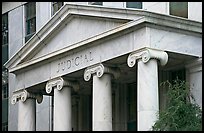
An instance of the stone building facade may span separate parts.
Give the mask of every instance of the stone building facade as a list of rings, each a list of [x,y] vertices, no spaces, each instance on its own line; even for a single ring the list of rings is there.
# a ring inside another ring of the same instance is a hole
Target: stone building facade
[[[160,82],[168,80],[171,81],[178,77],[189,82],[196,102],[202,107],[202,2],[27,2],[2,2],[2,24],[3,28],[2,33],[3,40],[2,42],[4,65],[2,72],[6,73],[4,86],[8,91],[7,103],[3,109],[7,109],[8,114],[5,118],[4,127],[6,122],[8,130],[19,130],[54,131],[58,130],[71,131],[95,131],[99,130],[112,131],[149,130],[157,118],[156,113],[160,110],[164,109],[167,101],[166,96],[167,88],[159,86]]]

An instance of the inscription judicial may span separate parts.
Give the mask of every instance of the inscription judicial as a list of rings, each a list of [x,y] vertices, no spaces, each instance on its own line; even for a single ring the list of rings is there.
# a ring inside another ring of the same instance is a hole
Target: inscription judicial
[[[93,61],[92,54],[92,52],[90,51],[84,54],[79,55],[69,59],[64,60],[58,63],[58,66],[57,73],[61,71],[64,71],[69,69],[73,67],[77,67],[85,63],[87,63]]]

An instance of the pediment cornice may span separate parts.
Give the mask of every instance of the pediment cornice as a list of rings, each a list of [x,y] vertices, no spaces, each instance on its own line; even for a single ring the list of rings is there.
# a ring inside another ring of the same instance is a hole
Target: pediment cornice
[[[40,62],[44,61],[48,61],[55,57],[60,56],[68,51],[75,49],[79,47],[84,46],[96,41],[106,39],[112,36],[120,33],[127,30],[128,31],[134,30],[133,26],[134,27],[138,27],[136,26],[143,24],[147,24],[155,26],[159,26],[168,27],[184,31],[195,33],[202,34],[202,23],[200,22],[190,20],[183,18],[161,14],[151,12],[138,9],[129,9],[115,8],[92,6],[88,5],[83,5],[65,4],[44,26],[25,44],[21,47],[22,48],[8,60],[5,65],[9,70],[9,72],[14,72],[25,68]],[[45,42],[47,38],[57,30],[63,23],[71,20],[75,16],[86,16],[97,17],[107,19],[107,18],[111,19],[115,19],[119,21],[122,20],[126,20],[130,21],[115,28],[95,36],[76,43],[64,48],[48,54],[39,58],[32,59],[30,60],[26,60],[31,54],[43,48]]]

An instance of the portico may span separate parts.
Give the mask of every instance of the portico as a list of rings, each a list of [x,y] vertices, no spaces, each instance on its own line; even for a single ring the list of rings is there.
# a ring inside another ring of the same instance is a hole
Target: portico
[[[46,95],[53,98],[53,131],[62,130],[66,131],[77,130],[107,131],[120,130],[120,126],[125,130],[131,130],[132,124],[130,127],[127,123],[136,124],[137,118],[137,130],[149,130],[157,118],[156,113],[161,108],[159,96],[160,89],[159,83],[165,79],[160,76],[163,71],[168,71],[179,66],[185,67],[186,60],[196,60],[202,53],[200,46],[202,42],[201,34],[202,30],[196,27],[202,26],[198,23],[187,20],[179,20],[172,17],[149,13],[144,11],[131,11],[134,15],[130,14],[130,18],[123,19],[121,16],[126,16],[129,14],[121,9],[120,16],[112,14],[111,9],[93,9],[89,7],[80,8],[68,4],[56,15],[32,38],[8,61],[6,65],[10,73],[16,74],[16,91],[13,91],[12,104],[18,105],[19,111],[18,119],[19,121],[18,130],[29,130],[34,131],[36,126],[36,99],[41,105],[43,102],[42,97]],[[81,20],[85,22],[82,30],[87,31],[86,36],[77,29],[78,25]],[[183,40],[183,36],[187,39],[188,43],[183,42],[177,43],[174,41]],[[95,25],[90,29],[90,24],[85,21],[92,21]],[[88,12],[97,12],[92,17]],[[130,96],[132,92],[131,86],[136,93]],[[181,49],[176,49],[174,45],[178,45]],[[79,36],[70,36],[66,36],[71,34]],[[101,17],[100,11],[104,13]],[[108,28],[101,29],[100,26]],[[137,102],[137,113],[135,107]],[[196,47],[191,48],[192,44]],[[109,18],[109,14],[113,15]]]

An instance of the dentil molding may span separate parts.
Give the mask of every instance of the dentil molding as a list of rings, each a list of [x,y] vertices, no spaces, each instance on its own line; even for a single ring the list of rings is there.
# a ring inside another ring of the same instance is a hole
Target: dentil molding
[[[80,90],[79,89],[79,84],[77,82],[69,81],[61,77],[56,77],[58,78],[51,79],[51,80],[47,82],[46,87],[46,91],[48,94],[52,92],[53,88],[55,88],[60,91],[60,89],[61,91],[63,87],[67,86],[71,87],[76,91]]]
[[[19,91],[13,92],[13,95],[11,99],[11,104],[16,104],[17,101],[22,100],[20,101],[24,102],[28,99],[31,98],[36,99],[38,103],[41,103],[43,99],[43,95],[39,94],[37,94],[31,93],[26,90],[21,90]]]
[[[105,67],[103,64],[99,63],[101,64],[97,64],[87,68],[86,70],[85,68],[84,75],[84,79],[85,81],[89,81],[91,77],[92,74],[96,74],[99,78],[103,76],[104,73],[108,73],[113,75],[115,79],[116,78],[117,79],[120,75],[120,70],[117,68]]]
[[[162,66],[166,65],[166,64],[168,60],[168,54],[166,52],[159,50],[147,48],[144,48],[146,49],[136,51],[131,53],[128,57],[127,62],[127,63],[129,67],[133,67],[138,59],[142,59],[143,63],[147,63],[150,59],[155,59],[159,60]]]

